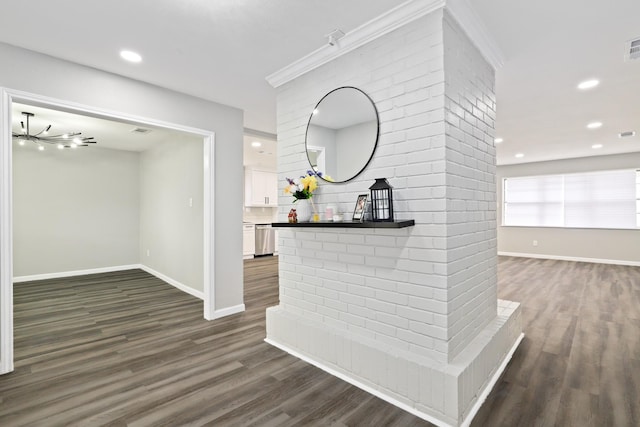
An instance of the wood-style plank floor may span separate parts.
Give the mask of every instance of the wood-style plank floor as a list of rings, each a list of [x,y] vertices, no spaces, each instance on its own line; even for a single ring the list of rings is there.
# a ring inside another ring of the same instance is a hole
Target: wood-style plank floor
[[[264,343],[265,308],[278,303],[277,257],[245,261],[245,313],[211,322],[202,320],[202,302],[139,270],[17,284],[14,291],[16,372],[0,377],[0,426],[132,425],[292,426],[319,425],[350,426],[427,426],[431,425]],[[640,268],[543,260],[501,258],[499,264],[499,297],[522,302],[525,338],[504,374],[475,419],[473,426],[640,426]]]
[[[640,268],[636,267],[561,261],[500,257],[498,267],[498,293],[500,298],[521,302],[523,326],[526,335],[500,380],[474,420],[473,426],[553,426],[640,427]]]

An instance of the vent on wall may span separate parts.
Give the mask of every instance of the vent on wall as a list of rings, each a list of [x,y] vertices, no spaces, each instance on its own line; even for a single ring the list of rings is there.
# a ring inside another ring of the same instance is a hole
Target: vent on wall
[[[629,40],[625,45],[625,61],[637,60],[640,59],[640,38],[635,38],[637,39]]]
[[[152,130],[143,128],[137,127],[129,131],[132,133],[137,133],[144,134],[150,132]]]

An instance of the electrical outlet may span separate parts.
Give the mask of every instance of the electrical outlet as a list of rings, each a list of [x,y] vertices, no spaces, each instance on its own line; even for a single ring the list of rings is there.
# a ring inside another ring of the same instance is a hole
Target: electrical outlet
[[[532,246],[538,246],[538,242],[537,240],[533,240],[532,244],[534,245]]]
[[[149,257],[150,255],[150,251],[148,248],[146,251],[146,256]]]
[[[193,198],[189,198],[189,207],[193,207]]]

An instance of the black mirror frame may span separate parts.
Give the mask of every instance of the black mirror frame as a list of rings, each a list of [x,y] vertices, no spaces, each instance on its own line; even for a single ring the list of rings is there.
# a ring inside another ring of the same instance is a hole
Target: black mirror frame
[[[376,137],[371,154],[366,162],[363,166],[356,174],[349,178],[341,181],[333,181],[327,180],[320,176],[323,181],[331,183],[345,183],[355,178],[363,172],[371,161],[376,150],[380,134],[380,120],[378,111],[374,101],[362,90],[353,86],[343,86],[332,90],[322,97],[313,109],[308,121],[305,133],[305,152],[309,164],[312,170],[311,161],[309,157],[308,147],[308,135],[310,123],[313,117],[313,111],[318,108],[322,101],[334,92],[343,89],[353,89],[358,91],[361,93],[370,101],[374,111],[377,125]]]

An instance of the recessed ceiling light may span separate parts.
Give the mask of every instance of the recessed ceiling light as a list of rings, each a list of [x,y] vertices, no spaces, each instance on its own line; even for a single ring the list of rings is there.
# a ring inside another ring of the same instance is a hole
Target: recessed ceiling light
[[[585,90],[593,88],[599,85],[599,80],[595,79],[589,79],[591,80],[586,80],[580,83],[577,87],[581,90]]]
[[[132,51],[124,50],[120,52],[120,56],[124,59],[130,62],[137,63],[138,63],[142,61],[142,57],[137,53]]]
[[[594,144],[593,146],[592,144],[592,149],[599,149],[603,147],[603,145],[601,144]]]
[[[503,138],[495,138],[494,141],[494,143],[498,144],[503,142],[504,141]]]
[[[257,141],[253,141],[251,144],[252,147],[260,147],[262,146],[261,142]]]
[[[45,147],[41,145],[39,145],[38,148],[39,151],[44,151],[45,149]]]
[[[524,156],[524,154],[522,153],[518,153],[514,156],[517,158],[523,158]]]
[[[595,129],[600,128],[603,124],[600,122],[592,122],[587,125],[588,130],[589,129]]]

